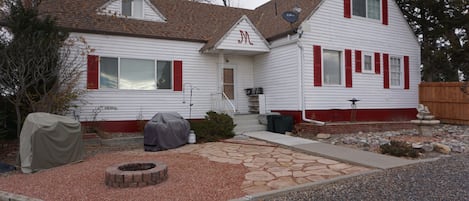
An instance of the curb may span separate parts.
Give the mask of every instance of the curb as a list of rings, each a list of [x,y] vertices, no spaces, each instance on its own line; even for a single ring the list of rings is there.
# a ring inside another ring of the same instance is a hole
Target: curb
[[[299,185],[271,191],[258,193],[244,196],[245,197],[229,200],[232,201],[244,201],[263,200],[272,198],[287,194],[287,193],[305,190],[313,187],[321,185],[328,184],[339,181],[339,180],[343,180],[359,176],[372,174],[380,172],[383,172],[383,170],[375,169],[376,170],[371,170],[363,172],[340,176],[333,178],[325,180],[315,182],[307,183]]]
[[[15,194],[3,191],[0,191],[0,201],[42,201],[44,200],[33,198],[31,198],[23,195]]]

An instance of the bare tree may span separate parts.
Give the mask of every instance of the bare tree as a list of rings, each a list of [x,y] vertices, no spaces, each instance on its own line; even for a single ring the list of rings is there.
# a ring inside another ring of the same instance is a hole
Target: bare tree
[[[82,60],[89,49],[84,38],[69,38],[68,34],[62,31],[55,25],[55,21],[47,17],[39,19],[35,10],[31,8],[25,8],[20,3],[10,5],[10,12],[6,22],[7,28],[14,38],[9,41],[2,40],[0,47],[0,96],[2,96],[14,105],[16,114],[17,124],[17,135],[19,136],[21,129],[22,123],[26,114],[32,112],[46,112],[58,114],[63,114],[72,106],[73,102],[83,94],[86,90],[78,88],[79,80],[82,73]]]

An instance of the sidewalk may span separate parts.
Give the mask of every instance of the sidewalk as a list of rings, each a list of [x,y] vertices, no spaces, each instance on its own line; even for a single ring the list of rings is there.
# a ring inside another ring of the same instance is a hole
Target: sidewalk
[[[256,132],[250,132],[244,133],[244,135],[257,139],[285,146],[308,153],[328,158],[350,163],[375,168],[384,169],[388,169],[422,162],[422,160],[409,160],[391,156],[385,155],[344,147],[324,143],[312,140],[275,133],[264,131],[260,131]]]

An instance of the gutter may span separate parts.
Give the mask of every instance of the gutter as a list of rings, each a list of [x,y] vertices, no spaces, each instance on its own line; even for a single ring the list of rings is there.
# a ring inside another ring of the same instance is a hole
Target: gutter
[[[299,57],[300,71],[300,98],[301,104],[302,120],[306,122],[312,123],[323,126],[324,125],[327,123],[320,121],[306,118],[305,95],[304,97],[304,65],[304,49],[302,44],[301,43],[301,39],[300,41],[299,39],[297,44],[300,51]]]

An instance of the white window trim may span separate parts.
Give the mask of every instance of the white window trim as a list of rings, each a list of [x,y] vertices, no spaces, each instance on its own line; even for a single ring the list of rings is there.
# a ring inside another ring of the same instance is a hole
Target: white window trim
[[[381,21],[382,19],[383,11],[382,4],[382,0],[380,0],[379,5],[380,9],[379,7],[380,12],[379,19],[375,19],[371,18],[368,17],[368,0],[365,0],[365,15],[366,15],[365,17],[361,16],[353,15],[353,0],[351,2],[351,15],[357,17],[363,18],[371,21]]]
[[[138,19],[144,19],[145,17],[145,7],[146,1],[144,0],[142,0],[142,8],[141,13],[142,11],[142,17],[138,17],[134,16],[134,1],[131,2],[131,9],[130,7],[131,14],[130,16],[126,16],[121,13],[123,13],[122,6],[121,7],[121,11],[120,9],[121,16],[125,18]],[[121,3],[122,5],[122,0]]]
[[[389,55],[389,62],[388,60],[389,66],[389,87],[392,89],[402,89],[404,85],[404,66],[403,56],[393,55]],[[399,78],[400,80],[399,85],[392,85],[392,77],[391,79],[392,72],[391,59],[393,58],[399,58],[400,60],[400,74]]]
[[[344,49],[332,48],[325,47],[321,47],[321,74],[322,72],[321,78],[322,84],[323,86],[338,87],[345,87],[345,53]],[[324,50],[327,50],[340,52],[341,56],[341,62],[340,66],[341,70],[340,81],[341,84],[329,84],[325,83],[325,78],[324,74],[325,70],[324,59]]]
[[[374,74],[375,72],[375,58],[374,53],[368,52],[362,52],[362,59],[361,57],[362,65],[362,73],[367,73]],[[366,70],[365,67],[365,56],[371,56],[371,68],[370,70]]]
[[[174,62],[175,60],[168,59],[146,58],[134,58],[117,56],[107,55],[98,55],[99,59],[98,66],[98,90],[105,91],[173,91],[174,87]],[[149,60],[153,60],[155,64],[154,69],[155,75],[154,79],[156,88],[151,90],[131,89],[120,89],[120,83],[121,67],[120,69],[121,63],[121,59],[134,59]],[[101,72],[101,64],[100,59],[101,57],[116,58],[117,58],[118,62],[117,79],[117,88],[114,89],[110,88],[101,88],[101,78],[100,80]],[[171,82],[171,88],[167,89],[158,89],[157,84],[157,62],[160,61],[166,61],[170,62]]]

